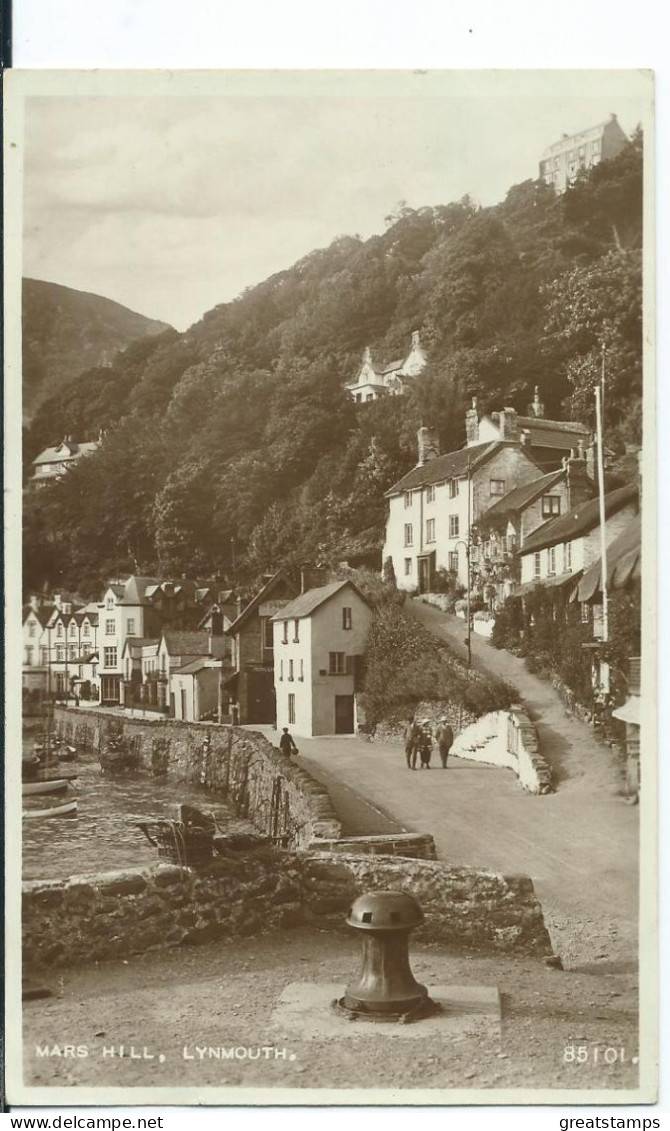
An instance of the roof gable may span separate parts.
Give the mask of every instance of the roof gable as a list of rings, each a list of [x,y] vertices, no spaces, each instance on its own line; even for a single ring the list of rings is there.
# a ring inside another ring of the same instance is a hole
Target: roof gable
[[[226,634],[235,634],[241,629],[248,619],[256,613],[260,605],[277,589],[280,584],[288,585],[288,581],[282,568],[275,573],[255,595],[233,622],[229,626],[226,630]]]
[[[424,486],[431,485],[466,476],[479,468],[500,450],[512,446],[518,449],[529,462],[537,467],[531,453],[517,445],[502,441],[492,441],[483,444],[473,445],[428,460],[425,464],[417,466],[406,474],[386,493],[386,497]]]
[[[559,543],[583,536],[600,524],[599,497],[586,501],[565,514],[544,524],[527,538],[520,552],[522,556]],[[638,484],[630,484],[609,493],[605,497],[605,511],[607,519],[625,506],[638,500]]]
[[[346,579],[328,585],[308,590],[300,595],[272,618],[273,622],[280,622],[287,619],[298,619],[309,616],[333,597],[349,587],[368,608],[370,604],[351,580]]]
[[[502,518],[511,512],[521,511],[534,502],[538,497],[558,484],[566,475],[565,469],[559,469],[530,482],[519,486],[511,490],[484,512],[484,518],[489,519]]]

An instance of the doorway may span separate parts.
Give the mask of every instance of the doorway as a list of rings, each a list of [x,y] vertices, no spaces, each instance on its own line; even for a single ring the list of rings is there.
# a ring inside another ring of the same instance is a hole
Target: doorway
[[[352,734],[354,731],[354,695],[335,695],[335,734]]]

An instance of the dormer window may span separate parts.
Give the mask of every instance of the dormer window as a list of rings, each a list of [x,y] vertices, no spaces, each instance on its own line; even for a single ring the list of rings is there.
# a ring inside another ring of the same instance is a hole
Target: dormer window
[[[76,637],[76,623],[72,622],[69,627],[69,634],[70,638],[72,638]]]
[[[112,597],[108,597],[106,603],[106,609],[109,610],[113,610],[114,608],[114,598]]]
[[[542,497],[542,516],[545,518],[559,516],[561,511],[561,501],[560,496],[546,495]]]
[[[58,623],[56,632],[57,638],[62,639],[64,636],[64,627],[62,623]]]

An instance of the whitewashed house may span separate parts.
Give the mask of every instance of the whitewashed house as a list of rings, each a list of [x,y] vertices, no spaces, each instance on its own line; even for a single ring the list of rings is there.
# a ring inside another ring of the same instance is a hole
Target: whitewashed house
[[[514,596],[522,595],[538,583],[547,586],[559,586],[578,579],[582,572],[600,558],[601,544],[599,498],[592,498],[561,516],[547,522],[527,538],[521,550],[521,584]],[[639,508],[638,484],[630,484],[610,492],[605,496],[606,542],[607,547],[622,533]]]
[[[356,376],[346,387],[355,403],[363,403],[373,401],[387,395],[402,395],[406,390],[408,382],[423,372],[427,364],[427,357],[420,343],[419,331],[414,331],[412,335],[411,348],[407,355],[390,363],[382,364],[373,362],[370,348],[366,347],[364,351],[361,366]]]
[[[356,730],[356,695],[360,664],[372,615],[369,604],[352,582],[344,580],[306,591],[279,611],[273,618],[274,646],[274,678],[278,730],[287,727],[294,735],[351,734]]]

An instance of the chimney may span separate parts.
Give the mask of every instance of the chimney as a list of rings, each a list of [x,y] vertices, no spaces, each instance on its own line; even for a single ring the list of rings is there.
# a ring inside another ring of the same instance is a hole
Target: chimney
[[[473,396],[471,408],[467,410],[465,415],[466,435],[467,444],[470,445],[478,443],[479,437],[479,420],[477,406],[477,398]]]
[[[418,451],[418,466],[421,466],[430,460],[435,458],[440,455],[439,445],[439,441],[436,433],[431,429],[425,426],[421,426],[417,431]]]
[[[325,572],[322,568],[307,566],[301,567],[301,594],[311,589],[326,585],[326,579]]]
[[[514,408],[506,407],[498,414],[501,440],[508,441],[519,441],[519,431],[517,415]]]
[[[420,335],[419,331],[413,331],[412,334],[411,345],[412,351],[420,349]]]
[[[40,609],[41,605],[41,600],[39,596],[40,595],[32,594],[29,599],[29,604],[31,609],[36,612]]]
[[[541,402],[539,392],[539,386],[535,386],[533,402],[528,407],[528,414],[537,418],[543,418],[545,413],[545,405]]]
[[[568,509],[572,510],[593,497],[593,485],[589,477],[587,467],[587,459],[582,456],[573,454],[566,461],[567,478],[566,478],[568,497]]]
[[[372,365],[371,352],[370,347],[366,346],[363,352],[363,365]]]
[[[217,637],[223,635],[223,614],[219,611],[211,612],[210,619],[210,627],[209,629],[210,637]],[[210,651],[211,649],[211,638],[210,640]]]
[[[236,611],[236,617],[240,616],[243,609],[242,597],[238,596],[235,601]]]

